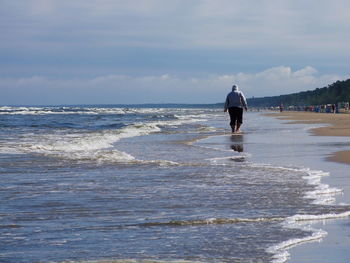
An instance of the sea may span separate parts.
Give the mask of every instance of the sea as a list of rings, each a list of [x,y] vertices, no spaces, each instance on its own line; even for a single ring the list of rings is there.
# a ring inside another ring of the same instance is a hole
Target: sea
[[[308,242],[319,241],[328,234],[323,230],[313,228],[313,221],[350,217],[350,205],[337,201],[342,195],[342,189],[325,183],[323,177],[331,177],[334,170],[329,169],[324,159],[332,148],[350,147],[350,140],[345,138],[311,136],[309,130],[318,125],[290,124],[259,111],[245,113],[241,134],[230,134],[228,114],[221,108],[198,105],[160,105],[6,106],[0,106],[0,262],[16,263],[29,262],[110,262],[125,263],[148,262],[271,262],[278,263],[288,261],[290,247]]]

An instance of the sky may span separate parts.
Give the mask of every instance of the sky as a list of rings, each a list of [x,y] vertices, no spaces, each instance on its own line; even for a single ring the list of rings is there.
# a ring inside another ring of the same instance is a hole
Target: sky
[[[118,104],[161,103],[215,103],[224,101],[233,84],[237,84],[247,98],[280,95],[324,87],[336,81],[350,78],[350,1],[344,0],[152,0],[0,0],[0,105]]]

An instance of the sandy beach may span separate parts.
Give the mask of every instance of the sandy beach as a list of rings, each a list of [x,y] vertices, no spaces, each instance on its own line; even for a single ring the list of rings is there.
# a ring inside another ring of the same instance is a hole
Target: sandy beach
[[[300,123],[307,124],[325,124],[325,126],[313,129],[310,130],[314,135],[319,136],[350,136],[350,114],[334,114],[326,113],[304,112],[284,112],[280,113],[276,113],[266,114],[269,116],[273,116],[283,120],[290,120],[289,124],[296,124]],[[342,151],[336,152],[332,154],[327,159],[327,160],[341,163],[350,164],[350,150],[348,151]]]

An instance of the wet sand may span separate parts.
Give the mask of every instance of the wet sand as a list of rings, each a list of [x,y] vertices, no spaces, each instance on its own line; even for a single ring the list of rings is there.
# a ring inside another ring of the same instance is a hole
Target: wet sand
[[[304,244],[300,246],[295,246],[289,250],[291,257],[287,262],[289,263],[346,263],[350,262],[350,255],[349,251],[350,241],[350,224],[348,218],[343,218],[345,219],[330,220],[326,222],[320,222],[312,226],[317,229],[323,229],[328,233],[326,237],[319,242],[312,242]]]
[[[300,123],[305,124],[325,124],[325,126],[317,128],[311,129],[311,131],[314,135],[321,136],[350,136],[350,114],[336,114],[326,113],[304,112],[294,112],[290,111],[292,112],[273,113],[266,114],[269,116],[273,116],[283,120],[290,120],[289,124],[296,124]],[[342,151],[333,153],[327,160],[341,163],[350,164],[350,150],[348,151]]]
[[[350,218],[343,218],[334,220],[321,220],[311,226],[315,229],[323,229],[328,233],[327,236],[318,242],[312,242],[293,247],[288,251],[292,256],[288,259],[288,263],[327,263],[331,262],[342,263],[346,263],[350,262],[350,254],[349,250],[350,244]],[[290,120],[289,124],[326,124],[323,127],[311,129],[311,133],[316,136],[350,136],[350,114],[337,114],[305,112],[285,112],[281,113],[269,113],[268,116],[276,117],[285,120]],[[323,179],[328,184],[343,189],[343,195],[337,200],[343,203],[349,203],[350,199],[350,187],[347,170],[350,163],[350,150],[334,152],[327,160],[334,162],[329,164],[332,171],[332,177]]]

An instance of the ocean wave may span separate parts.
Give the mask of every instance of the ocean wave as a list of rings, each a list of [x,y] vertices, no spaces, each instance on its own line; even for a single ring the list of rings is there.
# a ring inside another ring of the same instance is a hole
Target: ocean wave
[[[100,132],[81,133],[59,134],[50,134],[40,135],[30,134],[26,136],[29,140],[12,146],[12,152],[15,150],[20,153],[37,153],[57,155],[74,159],[84,159],[90,157],[94,157],[98,156],[98,159],[104,158],[105,153],[106,155],[117,157],[116,159],[128,160],[132,159],[130,155],[112,149],[114,143],[122,139],[127,138],[144,135],[161,131],[157,124],[153,123],[143,124],[145,123],[135,123],[137,124],[130,125],[118,130],[112,130]],[[104,149],[109,149],[109,151],[100,151]]]
[[[38,134],[30,133],[23,137],[21,141],[8,142],[0,146],[0,153],[13,154],[26,154],[30,153],[41,154],[52,157],[81,161],[95,161],[99,163],[110,162],[132,163],[145,164],[156,164],[161,166],[168,165],[178,165],[178,163],[166,160],[138,160],[128,153],[115,149],[115,143],[123,139],[146,135],[162,131],[161,127],[178,125],[184,123],[184,121],[174,120],[176,121],[163,121],[147,123],[135,123],[116,130],[109,130],[96,132],[80,133],[72,133]]]
[[[49,106],[45,107],[23,106],[0,106],[0,114],[19,115],[34,115],[57,114],[89,114],[93,115],[98,114],[157,114],[168,114],[170,111],[176,117],[180,119],[185,118],[198,118],[202,119],[208,116],[203,113],[203,109],[186,109],[174,108],[169,110],[169,108],[146,108],[112,107],[101,107],[67,106]],[[189,112],[195,112],[199,114],[193,115],[189,115]]]
[[[119,228],[117,229],[131,228],[154,227],[160,227],[164,226],[173,227],[199,226],[204,225],[202,226],[209,225],[223,225],[227,224],[229,225],[233,224],[248,223],[272,222],[282,222],[286,219],[283,217],[260,217],[256,218],[209,218],[205,219],[183,220],[174,220],[162,222],[156,222],[158,221],[132,224],[118,225],[103,226],[104,229],[110,229],[110,228],[114,229]]]
[[[91,115],[102,114],[117,114],[136,113],[141,114],[160,113],[165,112],[165,109],[157,109],[153,108],[147,109],[127,108],[111,107],[18,107],[4,106],[0,108],[0,114],[21,115],[34,115],[57,114],[87,114]]]
[[[247,159],[251,157],[251,154],[247,153],[240,153],[237,155],[229,156],[212,158],[208,159],[205,159],[209,161],[211,165],[222,165],[224,166],[229,164],[232,162],[228,163],[227,161],[241,162],[246,162]]]
[[[332,187],[328,184],[322,183],[322,178],[331,174],[320,170],[313,170],[309,168],[291,167],[278,166],[269,164],[248,162],[250,155],[245,153],[244,155],[238,155],[216,158],[209,159],[212,165],[232,165],[237,166],[237,163],[241,163],[244,167],[248,167],[257,169],[264,170],[269,174],[273,173],[274,171],[279,172],[290,172],[292,177],[294,174],[300,176],[309,185],[313,188],[305,192],[303,198],[310,200],[311,204],[318,205],[333,205],[336,201],[337,196],[343,193],[342,189],[336,187]],[[284,180],[283,177],[273,177],[272,180]],[[343,203],[342,206],[347,206],[348,204]]]
[[[181,260],[170,260],[150,259],[102,259],[100,260],[90,260],[74,261],[68,260],[70,261],[63,261],[57,263],[203,263],[199,261]]]
[[[303,215],[298,214],[287,218],[285,223],[289,225],[293,224],[297,222],[314,221],[324,220],[335,219],[350,217],[350,211],[344,211],[346,212],[338,213],[331,213],[315,215]]]
[[[127,153],[121,151],[115,150],[106,150],[104,151],[102,150],[95,153],[88,152],[85,156],[80,153],[75,155],[70,155],[68,159],[73,159],[77,161],[89,161],[87,162],[95,161],[99,164],[113,163],[136,164],[144,164],[160,166],[176,166],[180,165],[179,163],[167,160],[145,160],[137,159],[133,156]]]
[[[272,263],[282,263],[287,262],[290,256],[288,249],[289,249],[300,244],[305,243],[312,242],[320,240],[326,236],[327,234],[328,233],[322,230],[315,230],[311,235],[303,238],[296,238],[288,240],[276,245],[269,247],[266,251],[269,253],[274,254]]]
[[[287,262],[290,256],[288,249],[300,244],[305,243],[318,241],[323,239],[327,235],[326,231],[319,229],[314,229],[310,227],[309,223],[313,223],[322,220],[322,221],[327,220],[345,218],[350,217],[350,211],[346,211],[341,213],[331,213],[315,215],[305,214],[298,214],[287,218],[283,221],[283,225],[288,228],[299,228],[305,231],[312,232],[312,234],[306,237],[300,238],[294,238],[269,247],[266,251],[269,253],[274,254],[272,263],[282,263]],[[306,224],[308,226],[302,226]]]
[[[312,232],[309,236],[301,238],[293,238],[272,246],[265,250],[269,253],[274,254],[272,263],[282,263],[287,262],[290,256],[288,249],[294,246],[304,243],[318,241],[324,238],[328,233],[320,229],[313,229],[310,225],[319,221],[337,219],[350,217],[350,210],[336,213],[334,212],[319,214],[297,214],[286,218],[282,221],[282,225],[287,228],[295,228],[303,230],[307,232]],[[246,161],[245,165],[270,171],[284,171],[299,174],[306,182],[308,184],[315,188],[309,191],[304,194],[304,198],[310,199],[312,204],[319,205],[328,205],[335,202],[335,196],[343,192],[342,190],[328,185],[321,182],[322,178],[329,175],[330,173],[319,170],[314,170],[307,168],[291,167],[277,166],[269,164],[250,163]]]
[[[327,184],[321,182],[322,178],[329,175],[330,173],[319,170],[314,170],[307,168],[295,168],[289,167],[275,166],[267,164],[251,164],[252,166],[257,167],[262,167],[265,169],[275,170],[275,169],[295,172],[303,174],[302,178],[310,185],[314,186],[314,189],[305,193],[304,198],[312,200],[312,204],[322,205],[326,205],[334,203],[336,201],[335,197],[343,192],[343,190],[335,187],[331,187]]]
[[[185,226],[206,225],[214,225],[229,224],[248,223],[267,222],[278,221],[282,221],[286,218],[278,217],[261,217],[257,218],[211,218],[207,219],[187,220],[175,220],[167,222],[153,222],[141,224],[141,226],[164,226],[162,225],[171,226]]]
[[[335,202],[335,196],[342,193],[343,191],[342,189],[331,187],[327,184],[322,183],[321,181],[322,177],[326,176],[330,176],[328,172],[319,171],[315,170],[305,169],[304,170],[307,174],[308,175],[303,177],[306,181],[307,179],[308,184],[315,186],[315,189],[306,193],[305,198],[312,199],[312,203],[314,204],[318,204],[322,205],[331,204]]]

